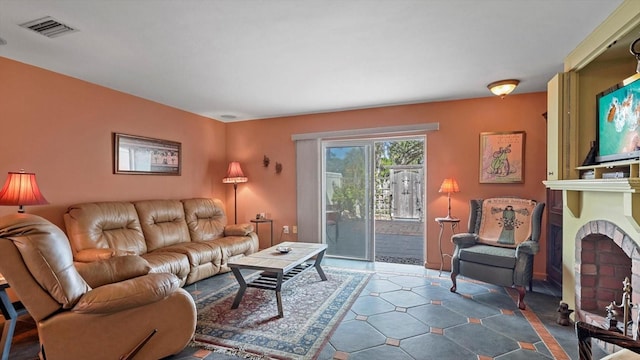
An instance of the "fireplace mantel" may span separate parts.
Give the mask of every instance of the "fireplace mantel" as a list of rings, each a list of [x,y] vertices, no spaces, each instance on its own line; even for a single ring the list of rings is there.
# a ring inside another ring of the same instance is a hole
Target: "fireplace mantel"
[[[640,230],[640,178],[635,177],[633,178],[607,179],[586,179],[564,180],[551,180],[543,181],[546,187],[552,190],[562,190],[564,205],[571,213],[576,218],[580,218],[583,202],[583,198],[582,194],[592,192],[621,194],[622,200],[620,204],[623,215],[633,224],[636,229]],[[597,204],[590,204],[590,206],[597,206]]]

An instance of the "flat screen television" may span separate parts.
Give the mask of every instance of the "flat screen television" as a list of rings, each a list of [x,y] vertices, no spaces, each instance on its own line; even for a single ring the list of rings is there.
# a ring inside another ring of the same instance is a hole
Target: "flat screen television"
[[[596,97],[597,136],[596,140],[597,146],[596,163],[640,158],[640,74],[635,74],[612,87],[600,93]]]

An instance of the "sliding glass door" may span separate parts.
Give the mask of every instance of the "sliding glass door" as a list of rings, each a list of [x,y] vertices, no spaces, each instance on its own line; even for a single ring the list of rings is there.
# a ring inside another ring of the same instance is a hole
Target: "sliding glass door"
[[[372,142],[346,141],[326,141],[322,145],[323,155],[322,212],[323,213],[322,230],[323,242],[328,245],[327,255],[356,259],[373,260],[373,227],[372,204],[373,195],[372,184],[372,164],[373,160],[372,149]]]

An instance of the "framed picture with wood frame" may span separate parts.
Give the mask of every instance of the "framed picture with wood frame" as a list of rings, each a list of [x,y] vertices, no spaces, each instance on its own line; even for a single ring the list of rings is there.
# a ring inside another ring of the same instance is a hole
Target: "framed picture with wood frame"
[[[155,175],[181,175],[181,143],[172,141],[117,133],[113,133],[114,147],[114,174],[132,174]]]
[[[480,155],[479,178],[479,183],[524,183],[525,155],[525,131],[513,131],[511,132],[486,132],[480,133]]]

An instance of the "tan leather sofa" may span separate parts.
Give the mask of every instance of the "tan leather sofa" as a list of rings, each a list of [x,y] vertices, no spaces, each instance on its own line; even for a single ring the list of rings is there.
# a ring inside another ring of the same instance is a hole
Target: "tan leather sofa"
[[[187,285],[221,272],[229,271],[227,264],[230,259],[251,254],[258,250],[258,239],[251,224],[228,225],[221,200],[198,198],[182,200],[150,200],[131,202],[97,202],[72,205],[64,216],[65,225],[77,267],[82,268],[85,264],[122,255],[139,255],[150,263],[152,273],[168,272],[176,275],[180,280],[182,285]]]
[[[146,261],[138,256],[121,256],[95,262],[86,266],[83,275],[75,268],[69,241],[61,229],[43,218],[29,214],[11,214],[0,218],[0,271],[36,322],[41,346],[40,358],[49,360],[98,359],[159,359],[178,353],[188,344],[194,333],[197,315],[193,299],[185,290],[180,288],[180,281],[175,275],[167,273],[149,273],[150,268]]]

